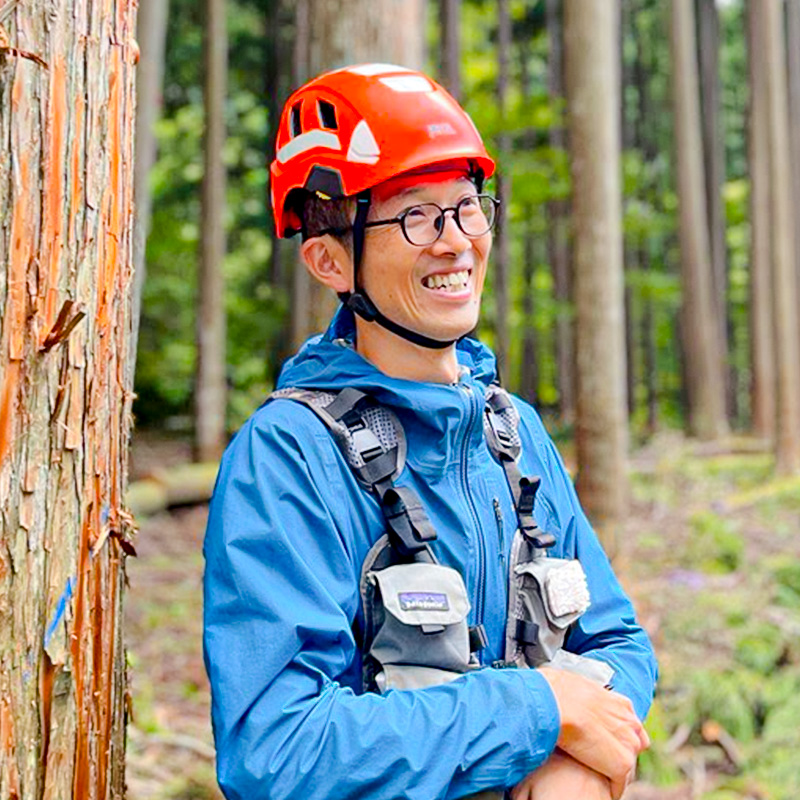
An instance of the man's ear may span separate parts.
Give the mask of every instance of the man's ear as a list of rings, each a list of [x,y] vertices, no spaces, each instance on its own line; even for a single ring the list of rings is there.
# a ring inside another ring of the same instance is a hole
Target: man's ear
[[[352,291],[352,274],[353,270],[352,259],[345,247],[336,239],[328,234],[318,237],[313,237],[302,243],[300,250],[300,254],[310,274],[322,284],[329,287],[338,293]]]

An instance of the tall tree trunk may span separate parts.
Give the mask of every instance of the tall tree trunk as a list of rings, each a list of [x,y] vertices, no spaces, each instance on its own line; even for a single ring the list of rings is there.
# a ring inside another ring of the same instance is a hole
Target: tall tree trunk
[[[640,36],[634,19],[631,26],[631,34],[637,46],[631,76],[637,97],[633,135],[635,144],[646,162],[651,162],[657,157],[657,148],[654,143],[655,133],[652,127],[652,116],[651,103],[648,96],[649,87],[647,78],[648,68],[652,73],[652,66],[645,62],[644,50],[646,45]],[[642,344],[643,356],[642,370],[646,391],[647,422],[646,427],[648,434],[653,435],[658,427],[657,360],[653,299],[650,291],[646,291],[641,300],[640,340]],[[651,252],[652,242],[652,234],[646,234],[639,239],[637,262],[643,274],[650,275],[652,268]],[[628,371],[633,372],[629,362]]]
[[[33,1],[0,7],[0,24],[12,47],[0,56],[0,191],[4,210],[0,227],[0,694],[0,797],[103,800],[124,795],[125,706],[126,682],[121,613],[125,556],[132,525],[122,500],[127,478],[133,372],[130,355],[133,242],[133,159],[136,2],[120,0],[115,6],[82,0]]]
[[[498,137],[499,164],[495,179],[497,196],[501,203],[498,217],[493,282],[495,301],[495,348],[500,376],[510,385],[509,344],[509,327],[508,323],[510,311],[509,290],[510,256],[510,221],[511,181],[510,171],[511,149],[510,135],[504,129]],[[497,85],[498,110],[502,121],[507,111],[507,96],[509,80],[509,60],[511,45],[511,24],[509,0],[498,0]]]
[[[638,116],[639,106],[627,103],[627,88],[633,86],[635,64],[625,57],[625,41],[636,36],[634,10],[629,3],[623,2],[621,6],[620,25],[621,34],[618,38],[621,81],[621,93],[620,116],[623,151],[629,151],[640,146],[637,135],[640,127]],[[638,327],[636,325],[635,298],[633,289],[626,277],[624,292],[624,305],[626,360],[626,405],[629,418],[634,416],[636,410],[637,342]],[[625,276],[634,273],[640,268],[638,262],[639,250],[638,243],[623,234],[623,259]]]
[[[394,63],[421,70],[423,57],[424,7],[422,0],[314,0],[312,14],[307,0],[299,0],[296,6],[298,17],[298,37],[302,25],[308,30],[307,47],[295,50],[296,75],[301,83],[324,71],[355,63],[375,61]],[[296,346],[314,333],[324,330],[336,307],[337,299],[333,292],[307,277],[303,268],[298,267],[293,289],[293,319],[294,341]]]
[[[547,204],[548,226],[548,255],[554,279],[554,292],[558,305],[556,324],[556,357],[560,415],[564,422],[571,423],[575,416],[575,349],[573,323],[568,307],[572,299],[572,282],[569,237],[569,224],[568,203],[558,199]],[[552,101],[560,101],[564,96],[561,0],[547,0],[546,19],[549,45],[548,68],[548,90]],[[561,124],[550,128],[549,135],[550,146],[559,150],[565,150],[567,146],[565,130]]]
[[[440,73],[443,85],[460,102],[462,98],[461,81],[461,37],[460,33],[461,11],[461,0],[440,0],[441,55],[441,64]]]
[[[793,173],[793,200],[795,209],[800,208],[800,0],[787,0],[788,77],[789,85],[791,153]],[[797,268],[798,283],[800,281],[800,223],[796,222],[794,226],[795,234],[795,253]]]
[[[676,135],[676,146],[683,295],[683,313],[682,328],[684,332],[690,431],[701,438],[713,439],[726,433],[724,365],[717,320],[705,199],[705,186],[698,91],[698,73],[693,0],[673,0],[671,7],[671,32],[673,59],[673,89]]]
[[[701,118],[705,182],[705,191],[712,269],[715,316],[719,330],[719,341],[723,357],[727,351],[727,259],[722,191],[725,180],[725,141],[721,121],[721,95],[719,73],[719,50],[720,46],[719,17],[716,0],[697,0],[699,83],[702,113]],[[734,382],[729,375],[726,380],[729,390],[733,390]]]
[[[749,103],[748,146],[749,156],[751,237],[750,254],[750,288],[751,402],[752,427],[755,434],[771,439],[775,432],[776,390],[774,331],[772,317],[772,261],[771,248],[769,139],[767,81],[767,63],[764,51],[763,14],[751,3],[748,8],[748,53],[750,92]]]
[[[579,467],[579,491],[588,513],[601,524],[621,519],[627,507],[627,420],[625,402],[625,361],[620,168],[618,20],[619,4],[601,0],[564,0],[565,69],[571,157],[575,279],[577,373],[577,419],[576,432]]]
[[[162,90],[169,5],[169,0],[140,0],[137,27],[137,38],[141,53],[137,74],[136,133],[136,154],[134,168],[135,223],[134,244],[134,279],[132,316],[133,332],[131,339],[131,361],[135,366],[138,334],[143,289],[146,275],[146,244],[150,229],[152,202],[149,180],[150,172],[156,160],[157,152],[155,125],[160,115],[162,106]]]
[[[780,474],[796,474],[800,471],[800,333],[798,326],[798,295],[794,232],[793,225],[796,221],[796,211],[792,203],[792,197],[788,101],[782,0],[765,0],[759,5],[764,21],[757,26],[764,36],[763,45],[759,52],[764,53],[767,61],[767,84],[769,140],[771,242],[772,246],[773,315],[777,361],[776,468]]]
[[[269,0],[267,11],[267,34],[264,44],[265,50],[264,103],[267,110],[269,128],[266,147],[270,158],[275,152],[275,146],[281,109],[286,96],[284,87],[288,82],[280,69],[284,59],[281,14],[282,0]],[[269,187],[267,193],[268,221],[271,245],[270,252],[269,274],[270,282],[276,288],[282,287],[284,278],[281,260],[281,249],[272,212]]]
[[[223,152],[225,137],[225,101],[227,93],[227,31],[224,0],[205,0],[206,13],[204,51],[205,72],[204,87],[205,121],[204,150],[204,174],[202,192],[200,270],[198,283],[197,368],[195,391],[195,456],[199,461],[214,460],[220,457],[225,443],[226,380],[226,334],[223,267],[226,248],[224,224],[226,180]]]
[[[643,372],[646,389],[646,396],[647,416],[646,429],[649,435],[653,435],[656,431],[658,426],[658,408],[657,381],[658,371],[654,324],[653,304],[649,295],[644,299],[641,322],[641,339],[643,344],[644,356]],[[651,265],[649,249],[645,244],[640,250],[639,257],[640,267],[645,274],[651,273]]]
[[[538,404],[539,378],[539,362],[537,348],[537,337],[534,323],[535,307],[535,294],[534,279],[537,260],[536,247],[537,235],[534,224],[534,208],[528,208],[524,217],[528,222],[524,235],[524,252],[523,269],[524,285],[523,308],[523,346],[520,385],[520,393],[531,404]]]

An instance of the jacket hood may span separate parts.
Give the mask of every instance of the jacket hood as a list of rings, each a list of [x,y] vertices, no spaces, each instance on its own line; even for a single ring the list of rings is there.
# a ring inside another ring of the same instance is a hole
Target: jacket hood
[[[458,384],[445,384],[402,379],[386,375],[354,349],[355,324],[352,312],[341,305],[324,335],[310,338],[294,356],[286,362],[279,376],[277,389],[291,387],[313,389],[337,390],[353,387],[369,393],[380,403],[392,408],[399,416],[406,432],[409,454],[424,453],[422,460],[428,462],[427,467],[438,472],[453,458],[457,457],[456,445],[465,428],[476,445],[482,436],[482,426],[475,423],[476,402],[469,396],[477,396],[480,402],[478,410],[482,412],[484,391],[496,378],[496,360],[494,354],[476,339],[465,338],[457,343],[457,356],[461,369]],[[414,447],[416,437],[428,442],[427,446]],[[430,441],[439,441],[444,447],[430,447]],[[418,467],[425,469],[426,465],[413,458]]]

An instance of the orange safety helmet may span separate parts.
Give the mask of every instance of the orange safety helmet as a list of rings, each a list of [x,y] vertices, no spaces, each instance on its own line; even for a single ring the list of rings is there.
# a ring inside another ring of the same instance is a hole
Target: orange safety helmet
[[[285,104],[277,133],[276,156],[271,166],[271,195],[278,236],[287,237],[300,231],[302,224],[298,214],[297,192],[314,192],[324,198],[354,196],[400,174],[445,162],[464,162],[466,170],[480,182],[493,174],[495,166],[469,116],[446,90],[424,74],[401,66],[374,63],[347,67],[323,74],[294,92]]]

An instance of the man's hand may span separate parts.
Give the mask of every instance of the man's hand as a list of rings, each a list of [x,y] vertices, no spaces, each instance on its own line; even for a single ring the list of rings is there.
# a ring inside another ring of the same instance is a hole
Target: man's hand
[[[575,760],[561,751],[556,750],[544,765],[530,774],[511,791],[511,800],[611,800],[612,796],[610,782],[607,778]]]
[[[650,740],[634,711],[629,699],[615,692],[606,690],[594,682],[576,674],[550,668],[541,668],[540,673],[545,677],[554,693],[561,717],[561,728],[557,743],[559,748],[576,760],[609,779],[611,795],[615,800],[621,796],[634,773],[638,754],[649,747]]]

